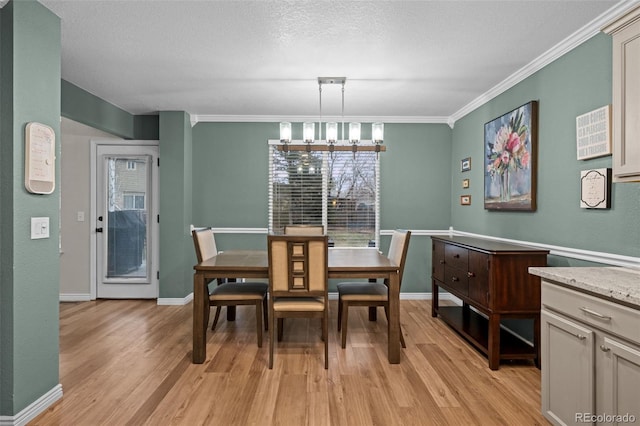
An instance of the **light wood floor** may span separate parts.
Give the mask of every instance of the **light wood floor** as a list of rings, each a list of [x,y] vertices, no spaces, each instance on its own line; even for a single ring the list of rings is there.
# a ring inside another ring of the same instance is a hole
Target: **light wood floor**
[[[402,326],[408,347],[402,350],[400,365],[389,365],[386,354],[386,321],[381,309],[376,323],[368,321],[366,308],[350,308],[348,347],[341,350],[336,329],[336,302],[332,301],[332,320],[330,324],[329,369],[324,371],[319,321],[286,320],[284,340],[277,345],[273,370],[268,370],[268,337],[261,349],[257,348],[253,308],[239,307],[236,322],[227,322],[223,313],[215,333],[208,330],[207,359],[203,365],[191,364],[192,306],[157,306],[155,301],[124,301],[69,302],[60,305],[60,376],[64,397],[33,421],[31,425],[380,425],[547,425],[540,412],[540,371],[530,364],[503,364],[498,371],[490,371],[485,358],[440,321],[431,317],[429,301],[401,301]]]

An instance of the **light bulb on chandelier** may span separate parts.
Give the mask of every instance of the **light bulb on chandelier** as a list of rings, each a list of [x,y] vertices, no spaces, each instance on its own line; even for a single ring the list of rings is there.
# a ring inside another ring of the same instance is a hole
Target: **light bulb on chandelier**
[[[362,127],[360,122],[349,122],[348,139],[345,133],[344,118],[344,105],[346,77],[318,77],[319,99],[319,118],[318,123],[319,139],[315,139],[315,122],[304,122],[302,140],[293,140],[292,122],[280,122],[280,142],[283,151],[303,149],[310,152],[312,143],[317,143],[315,150],[327,150],[331,152],[335,150],[350,150],[354,152],[354,156],[357,151],[374,151],[378,153],[385,150],[382,145],[384,140],[384,125],[381,121],[372,123],[371,132],[372,138],[369,147],[362,145],[361,133]],[[340,84],[342,88],[342,134],[342,141],[339,137],[338,123],[334,121],[325,122],[326,140],[322,138],[323,125],[322,120],[322,86],[327,84]]]

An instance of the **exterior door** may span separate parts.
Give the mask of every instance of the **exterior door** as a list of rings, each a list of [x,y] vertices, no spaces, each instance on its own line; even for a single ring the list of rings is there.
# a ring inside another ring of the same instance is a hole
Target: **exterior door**
[[[96,294],[96,298],[158,298],[158,292],[158,204],[158,145],[97,145],[95,162],[96,170],[95,210]]]

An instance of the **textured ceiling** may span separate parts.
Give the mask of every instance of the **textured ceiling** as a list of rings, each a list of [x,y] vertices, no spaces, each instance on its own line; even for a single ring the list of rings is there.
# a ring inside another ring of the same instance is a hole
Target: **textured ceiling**
[[[435,120],[454,116],[487,92],[562,42],[628,3],[611,0],[525,1],[273,1],[39,0],[62,19],[62,78],[134,114],[147,114],[162,110],[184,110],[195,116],[209,116],[265,118],[317,116],[319,111],[317,76],[345,76],[345,117],[381,117],[389,120]],[[340,86],[324,85],[323,90],[323,116],[340,116]]]

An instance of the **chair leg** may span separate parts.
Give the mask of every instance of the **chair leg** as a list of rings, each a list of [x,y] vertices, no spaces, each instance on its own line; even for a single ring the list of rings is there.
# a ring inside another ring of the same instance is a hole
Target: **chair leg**
[[[257,331],[258,347],[261,348],[262,346],[263,335],[262,326],[262,302],[260,301],[256,301],[256,321]]]
[[[324,368],[328,370],[328,316],[327,307],[325,304],[325,310],[324,315],[322,319],[322,326],[323,330],[322,330],[324,338],[324,353],[325,363]]]
[[[401,324],[399,324],[399,330],[401,346],[402,348],[406,348],[406,344],[404,338],[401,326]],[[387,322],[389,321],[388,308],[388,307],[386,304],[384,307],[385,311],[386,319],[387,317]]]
[[[206,335],[206,330],[208,327],[208,322],[209,322],[211,306],[209,305],[206,311],[205,316],[204,329]],[[208,304],[208,299],[206,303]]]
[[[263,308],[264,322],[264,326],[265,330],[268,330],[269,327],[268,326],[269,321],[268,318],[268,301],[266,297],[264,298],[263,299]]]
[[[341,328],[342,310],[342,301],[340,297],[339,296],[338,305],[337,324],[337,331],[340,332]]]
[[[212,331],[214,330],[216,326],[220,315],[221,307],[222,306],[216,306],[216,311],[212,325],[211,329]]]
[[[275,323],[274,314],[271,310],[269,318],[270,323],[269,330],[269,366],[268,364],[269,370],[273,368],[274,343],[275,337]]]
[[[341,345],[343,349],[346,348],[347,325],[348,321],[348,313],[349,307],[348,302],[343,302],[343,307],[342,320],[341,318],[342,324]]]

